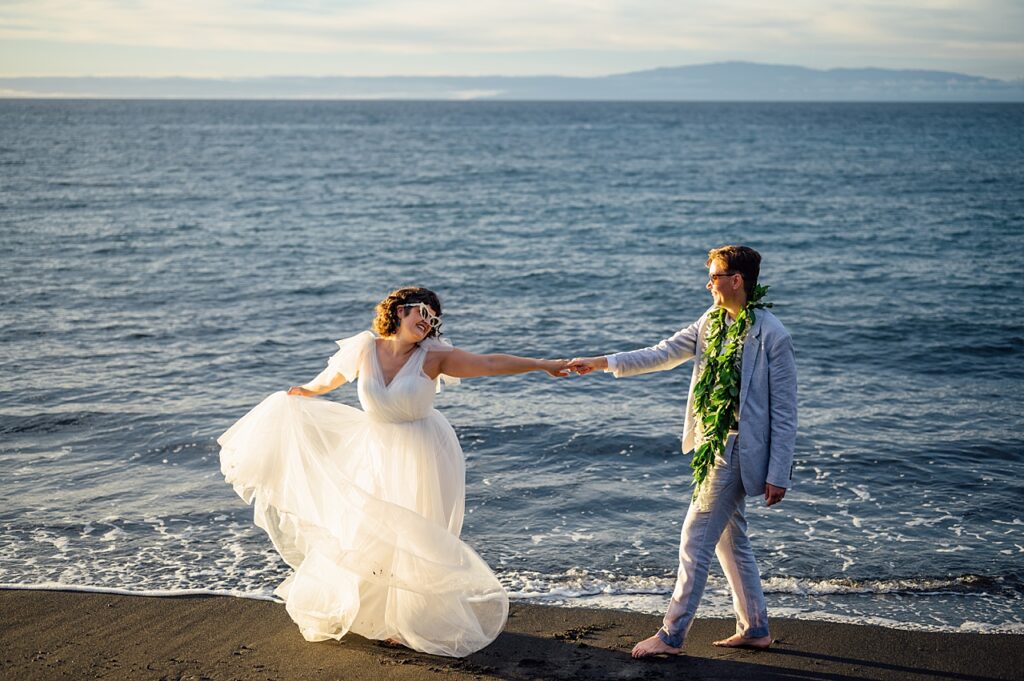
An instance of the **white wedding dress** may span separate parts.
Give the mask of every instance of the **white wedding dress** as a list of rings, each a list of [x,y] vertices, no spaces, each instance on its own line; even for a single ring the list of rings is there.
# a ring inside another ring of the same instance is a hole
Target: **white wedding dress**
[[[389,385],[385,385],[372,333],[366,332],[338,342],[339,350],[328,362],[327,373],[340,372],[350,381],[357,380],[361,410],[327,400],[273,393],[220,436],[222,473],[241,497],[254,506],[255,523],[266,531],[281,555],[294,571],[275,591],[307,640],[341,639],[349,630],[370,639],[394,639],[420,652],[462,657],[491,643],[503,629],[508,613],[508,597],[487,564],[459,538],[464,514],[464,457],[456,435],[447,421],[431,404],[440,385],[421,371],[428,351],[452,348],[431,338],[420,344]]]

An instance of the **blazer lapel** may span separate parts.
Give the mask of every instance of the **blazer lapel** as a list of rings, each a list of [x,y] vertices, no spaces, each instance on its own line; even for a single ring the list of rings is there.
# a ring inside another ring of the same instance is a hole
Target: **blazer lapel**
[[[744,344],[741,371],[741,385],[739,405],[739,412],[741,416],[743,409],[757,360],[759,356],[760,338],[762,327],[762,315],[755,313],[756,318],[754,324],[748,332]]]

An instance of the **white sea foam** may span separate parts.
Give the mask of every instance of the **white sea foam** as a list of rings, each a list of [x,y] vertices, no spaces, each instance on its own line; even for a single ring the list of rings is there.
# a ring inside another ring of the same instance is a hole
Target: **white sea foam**
[[[860,625],[870,625],[894,629],[914,631],[930,631],[960,633],[1004,633],[1019,634],[1024,633],[1024,623],[1004,625],[996,625],[974,622],[965,622],[958,626],[917,622],[908,622],[880,616],[846,615],[824,610],[811,611],[794,608],[769,608],[769,617],[798,619]]]
[[[904,523],[907,527],[914,527],[923,525],[928,526],[933,526],[945,520],[960,520],[952,515],[947,514],[940,517],[934,518],[926,518],[920,517]]]
[[[774,577],[763,580],[771,616],[874,625],[901,629],[957,632],[964,631],[987,633],[1024,633],[1024,622],[1018,612],[1016,597],[996,594],[976,589],[977,578],[967,576],[956,578],[887,580],[805,579]],[[657,614],[663,613],[675,581],[670,577],[638,576],[616,577],[606,573],[592,574],[580,569],[572,569],[560,575],[546,575],[528,572],[511,572],[500,575],[512,599],[556,605],[618,609]],[[701,606],[701,616],[732,617],[732,606],[727,583],[722,577],[711,575]],[[983,600],[988,609],[1003,611],[1002,622],[979,622],[968,615]]]

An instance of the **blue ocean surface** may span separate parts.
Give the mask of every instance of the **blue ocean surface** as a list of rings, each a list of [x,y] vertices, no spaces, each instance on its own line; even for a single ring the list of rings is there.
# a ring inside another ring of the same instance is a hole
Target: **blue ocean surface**
[[[200,590],[267,599],[288,570],[220,474],[216,437],[266,395],[317,375],[341,338],[368,328],[374,304],[394,286],[417,283],[440,292],[449,339],[465,349],[560,358],[652,345],[695,319],[710,305],[704,263],[708,248],[727,243],[750,244],[764,255],[761,278],[797,349],[800,419],[794,486],[777,507],[750,498],[747,513],[772,615],[960,631],[1024,631],[1024,106],[967,104],[30,101],[0,100],[0,584],[165,593]],[[678,448],[690,367],[672,371],[619,380],[600,374],[556,380],[541,374],[469,380],[439,396],[437,405],[457,430],[467,457],[466,541],[492,566],[514,599],[662,612],[673,584],[679,532],[690,494],[688,461]],[[732,613],[726,585],[715,565],[701,613],[726,616]],[[356,405],[351,385],[328,397]]]

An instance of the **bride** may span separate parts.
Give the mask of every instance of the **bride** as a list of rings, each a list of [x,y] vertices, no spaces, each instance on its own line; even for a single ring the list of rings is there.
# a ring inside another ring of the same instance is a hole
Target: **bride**
[[[508,612],[508,598],[486,563],[459,538],[464,514],[464,456],[456,436],[446,419],[432,406],[435,392],[461,378],[543,371],[555,376],[566,376],[565,360],[543,360],[499,354],[479,355],[457,349],[440,339],[442,304],[433,291],[408,286],[394,291],[378,304],[372,330],[338,341],[339,350],[329,359],[327,368],[309,383],[272,394],[220,436],[222,473],[242,498],[254,506],[254,522],[268,533],[275,547],[294,572],[275,590],[306,640],[341,639],[349,630],[370,639],[388,640],[422,652],[461,657],[487,646],[502,631]],[[356,380],[362,410],[330,401],[309,399]]]

